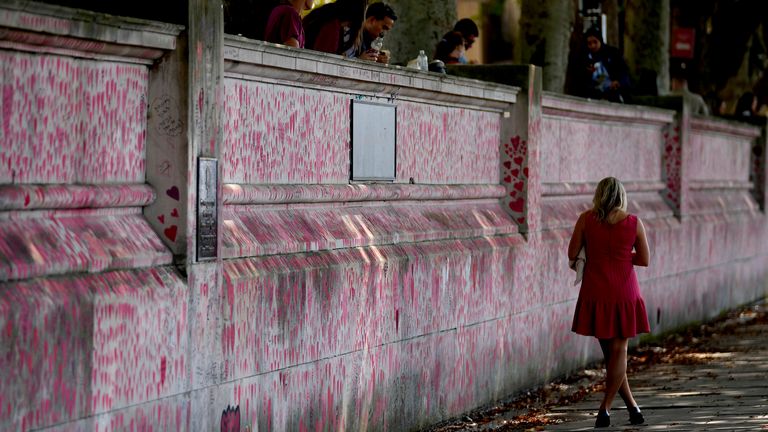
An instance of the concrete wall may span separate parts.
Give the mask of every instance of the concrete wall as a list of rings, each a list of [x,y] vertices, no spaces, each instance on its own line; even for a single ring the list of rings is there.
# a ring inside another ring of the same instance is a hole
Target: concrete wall
[[[147,123],[150,67],[175,47],[180,28],[158,23],[142,22],[23,2],[6,2],[0,10],[0,85],[2,89],[0,141],[0,363],[2,370],[0,401],[0,430],[29,430],[76,421],[91,430],[97,416],[121,410],[132,413],[129,418],[109,420],[112,425],[163,424],[161,418],[174,418],[178,411],[165,404],[162,413],[147,408],[158,401],[184,391],[187,361],[186,283],[171,266],[172,256],[142,215],[142,209],[156,200],[157,191],[146,182]]]
[[[216,11],[197,8],[188,36],[175,27],[60,10],[10,6],[0,9],[1,35],[26,34],[0,40],[4,68],[0,167],[0,429],[109,430],[415,430],[574,369],[599,356],[596,342],[569,332],[577,292],[566,264],[566,245],[579,210],[587,209],[595,183],[607,174],[626,179],[632,210],[645,220],[653,253],[650,268],[638,270],[654,333],[702,318],[766,294],[768,247],[764,210],[765,142],[758,128],[691,117],[688,112],[587,101],[541,92],[541,70],[529,67],[516,87],[388,67],[221,35],[221,45],[208,51],[211,38],[199,28],[215,29]],[[355,99],[396,105],[397,167],[394,183],[350,183],[350,103]],[[218,258],[200,262],[196,257],[197,156],[218,158]],[[43,29],[60,29],[57,38],[47,38]]]

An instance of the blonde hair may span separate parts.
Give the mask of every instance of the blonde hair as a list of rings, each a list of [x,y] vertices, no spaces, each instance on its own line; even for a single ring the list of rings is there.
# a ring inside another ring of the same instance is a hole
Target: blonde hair
[[[627,198],[625,189],[622,183],[617,179],[613,177],[606,177],[598,183],[593,200],[593,211],[599,221],[606,221],[609,215],[615,208],[626,212],[627,208]]]

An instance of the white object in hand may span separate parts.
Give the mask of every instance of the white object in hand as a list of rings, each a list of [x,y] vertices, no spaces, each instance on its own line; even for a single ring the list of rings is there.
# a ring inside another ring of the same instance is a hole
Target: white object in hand
[[[571,260],[569,263],[569,267],[576,272],[576,277],[573,285],[578,285],[582,281],[584,268],[586,261],[586,257],[585,248],[586,247],[582,246],[575,260]]]
[[[377,51],[377,52],[381,51],[381,50],[383,46],[383,38],[381,37],[377,37],[371,44],[371,48]]]

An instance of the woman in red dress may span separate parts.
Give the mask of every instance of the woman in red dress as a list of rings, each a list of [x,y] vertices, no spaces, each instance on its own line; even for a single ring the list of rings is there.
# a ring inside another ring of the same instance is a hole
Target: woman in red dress
[[[582,335],[596,337],[599,341],[606,362],[606,381],[605,392],[596,421],[595,427],[606,427],[610,425],[610,408],[617,391],[627,405],[631,424],[642,424],[644,420],[630,389],[626,374],[628,340],[640,333],[650,332],[645,305],[641,296],[634,266],[648,266],[650,254],[644,226],[637,216],[627,213],[627,201],[625,189],[619,180],[609,177],[600,181],[596,189],[593,201],[593,208],[582,213],[579,217],[569,244],[568,255],[571,261],[577,260],[580,249],[585,247],[586,257],[581,288],[575,310],[572,331]]]

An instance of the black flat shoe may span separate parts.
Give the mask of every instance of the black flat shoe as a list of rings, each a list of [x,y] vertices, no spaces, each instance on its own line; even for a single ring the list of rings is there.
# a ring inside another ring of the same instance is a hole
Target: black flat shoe
[[[610,416],[608,412],[601,410],[600,410],[597,415],[596,421],[595,424],[595,428],[600,428],[609,427],[611,422],[610,421]]]
[[[645,423],[644,417],[639,408],[640,407],[634,406],[636,407],[628,407],[629,418],[631,425],[637,425]]]

